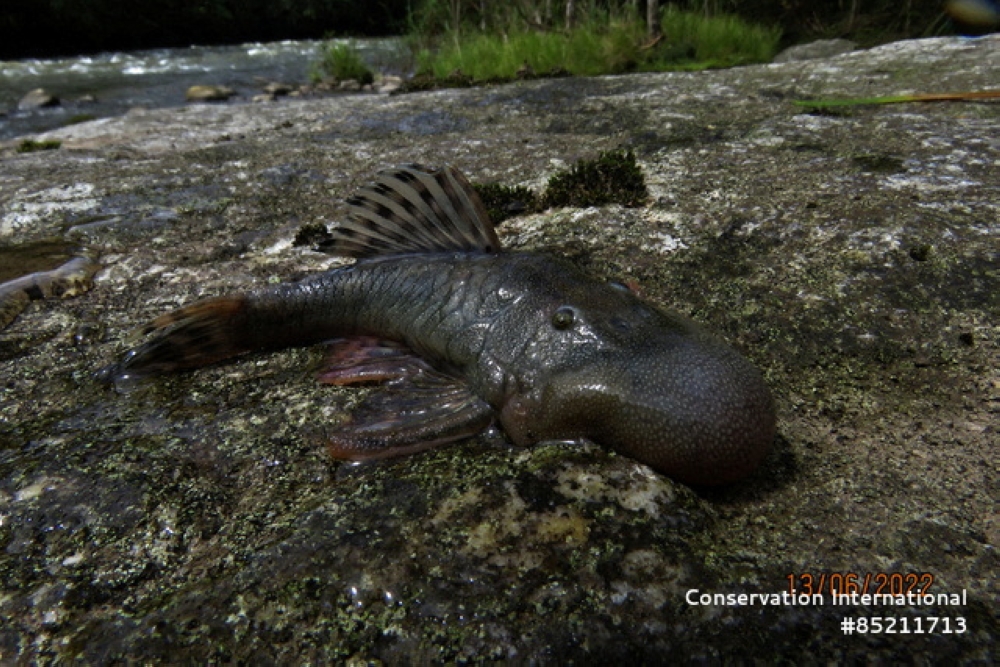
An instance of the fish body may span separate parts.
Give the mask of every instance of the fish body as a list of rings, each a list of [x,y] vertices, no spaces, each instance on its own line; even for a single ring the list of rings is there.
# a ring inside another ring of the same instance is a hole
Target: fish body
[[[330,250],[359,257],[354,265],[241,295],[205,300],[156,319],[146,328],[152,339],[131,351],[104,373],[110,378],[195,368],[248,352],[336,340],[321,380],[330,384],[383,383],[388,387],[369,396],[346,424],[329,431],[330,450],[337,458],[362,459],[399,455],[474,435],[496,419],[515,443],[526,446],[544,440],[591,440],[611,447],[683,482],[716,485],[737,480],[758,466],[774,437],[775,421],[772,397],[758,371],[736,351],[683,317],[657,309],[622,286],[593,279],[568,262],[539,253],[503,251],[474,191],[457,171],[407,167],[386,174],[350,201],[354,218],[334,231]]]

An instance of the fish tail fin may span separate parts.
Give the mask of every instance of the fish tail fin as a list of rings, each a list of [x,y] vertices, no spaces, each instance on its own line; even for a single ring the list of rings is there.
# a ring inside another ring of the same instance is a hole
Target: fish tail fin
[[[256,347],[248,326],[249,303],[245,294],[204,300],[162,315],[138,330],[132,337],[150,336],[147,341],[129,350],[118,362],[99,371],[98,376],[107,381],[111,381],[206,366],[250,351]]]
[[[387,255],[429,252],[496,252],[500,250],[500,242],[479,195],[462,173],[450,166],[438,169],[415,165],[407,165],[379,173],[375,182],[360,189],[356,195],[347,200],[350,218],[330,230],[330,238],[320,245],[321,250],[334,254],[359,258]]]

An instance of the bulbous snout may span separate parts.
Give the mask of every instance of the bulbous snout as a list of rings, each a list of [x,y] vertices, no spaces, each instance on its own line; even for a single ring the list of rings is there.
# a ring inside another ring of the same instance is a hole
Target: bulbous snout
[[[681,482],[697,485],[719,485],[733,482],[751,473],[768,453],[775,434],[776,418],[771,394],[758,370],[732,348],[712,338],[687,338],[670,336],[668,341],[652,341],[626,354],[620,352],[558,376],[545,389],[535,421],[537,439],[585,437],[644,463]]]
[[[776,421],[772,396],[760,373],[735,350],[720,343],[695,341],[680,348],[672,348],[665,354],[635,360],[625,366],[625,371],[609,389],[619,397],[615,417],[595,426],[595,439],[682,482],[700,485],[715,485],[733,482],[751,473],[767,454],[775,435]]]

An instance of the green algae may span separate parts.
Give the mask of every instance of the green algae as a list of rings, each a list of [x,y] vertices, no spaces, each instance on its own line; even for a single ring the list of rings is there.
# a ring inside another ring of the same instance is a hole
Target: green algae
[[[539,205],[537,195],[529,188],[522,186],[507,186],[495,183],[473,184],[473,186],[482,200],[492,222],[497,225],[509,218],[537,211]]]

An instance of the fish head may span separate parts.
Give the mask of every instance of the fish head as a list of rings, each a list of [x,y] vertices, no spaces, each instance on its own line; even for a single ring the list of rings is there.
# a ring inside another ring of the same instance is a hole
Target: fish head
[[[515,441],[524,445],[544,440],[591,440],[637,460],[681,482],[698,485],[715,485],[733,482],[752,472],[768,452],[775,433],[775,412],[771,393],[757,369],[734,349],[681,316],[661,311],[630,294],[596,294],[593,290],[575,302],[550,305],[550,327],[537,336],[528,356],[533,356],[535,372],[530,381],[511,394],[501,409],[501,423]]]

